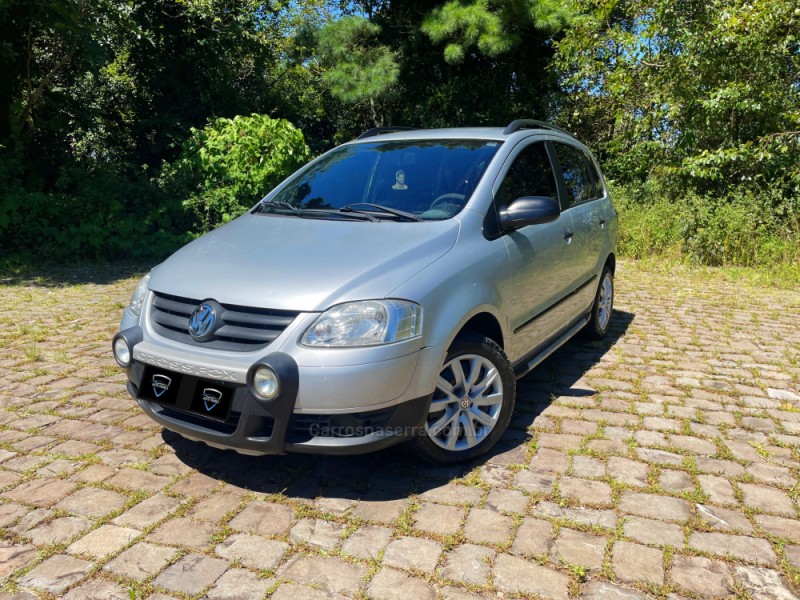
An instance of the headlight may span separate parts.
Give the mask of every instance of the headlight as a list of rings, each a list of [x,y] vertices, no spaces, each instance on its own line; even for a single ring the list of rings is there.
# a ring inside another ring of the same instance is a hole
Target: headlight
[[[150,278],[150,273],[149,273],[143,277],[138,284],[132,296],[128,307],[132,314],[139,316],[141,312],[142,306],[148,289],[148,285]]]
[[[319,316],[303,335],[300,340],[303,345],[317,347],[345,347],[381,345],[421,336],[422,320],[422,308],[415,303],[399,300],[373,300],[348,303],[332,307]]]

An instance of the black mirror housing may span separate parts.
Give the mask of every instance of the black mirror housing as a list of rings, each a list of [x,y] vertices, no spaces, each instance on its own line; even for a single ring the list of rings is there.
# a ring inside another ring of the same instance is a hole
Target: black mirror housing
[[[548,223],[557,220],[560,214],[560,206],[553,198],[541,196],[519,197],[507,207],[499,210],[499,221],[502,229],[508,231],[517,230],[529,225]]]

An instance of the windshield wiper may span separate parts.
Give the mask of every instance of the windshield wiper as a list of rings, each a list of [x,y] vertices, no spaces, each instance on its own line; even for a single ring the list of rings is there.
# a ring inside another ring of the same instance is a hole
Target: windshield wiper
[[[359,211],[354,211],[350,214],[342,214],[341,211],[334,209],[322,209],[300,208],[294,206],[287,202],[279,201],[271,201],[261,203],[260,210],[267,209],[282,209],[287,210],[300,217],[304,217],[320,215],[326,215],[362,220],[374,222],[379,220],[370,214]],[[347,213],[350,211],[344,211]]]
[[[400,219],[408,221],[423,221],[420,217],[411,213],[404,211],[387,207],[379,204],[369,203],[355,203],[340,207],[339,212],[352,213],[369,214],[369,211],[355,207],[367,207],[375,210],[379,210],[388,214],[394,215]]]

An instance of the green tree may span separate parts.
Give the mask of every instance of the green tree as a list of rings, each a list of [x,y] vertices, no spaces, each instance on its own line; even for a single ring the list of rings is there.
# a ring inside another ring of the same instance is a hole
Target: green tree
[[[779,179],[800,186],[800,44],[800,10],[794,0],[756,0],[745,4],[737,0],[691,0],[677,4],[670,0],[581,0],[577,3],[583,14],[557,45],[556,61],[566,90],[564,120],[607,153],[612,173],[620,179],[642,179],[654,169],[707,192],[749,183],[754,188]]]
[[[248,117],[238,116],[232,119],[218,118],[202,129],[192,128],[191,135],[184,144],[179,158],[172,164],[165,166],[162,176],[162,183],[167,191],[191,192],[183,204],[196,215],[201,231],[206,231],[225,223],[240,215],[286,177],[309,160],[309,150],[302,133],[286,120],[272,119],[265,115],[254,114]]]
[[[377,42],[382,27],[360,16],[346,16],[323,26],[317,34],[318,54],[321,63],[326,69],[323,76],[323,81],[335,97],[344,102],[357,102],[366,100],[369,104],[372,118],[376,126],[382,125],[382,119],[376,106],[376,99],[384,95],[397,80],[399,67],[394,53],[385,46]]]

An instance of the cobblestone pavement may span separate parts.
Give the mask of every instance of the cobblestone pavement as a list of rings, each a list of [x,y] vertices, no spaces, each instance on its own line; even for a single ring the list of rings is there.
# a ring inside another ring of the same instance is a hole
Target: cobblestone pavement
[[[425,466],[400,448],[353,459],[297,456],[252,458],[215,450],[166,432],[146,418],[124,391],[124,376],[110,358],[110,340],[136,278],[76,273],[37,282],[0,282],[0,598],[233,598],[314,599],[327,597],[445,599],[534,597],[611,599],[728,597],[779,600],[797,597],[793,585],[800,583],[800,523],[796,501],[800,488],[800,292],[751,287],[693,273],[660,274],[623,262],[617,280],[618,293],[612,335],[602,343],[573,341],[520,383],[517,415],[500,448],[486,459],[456,469]]]

